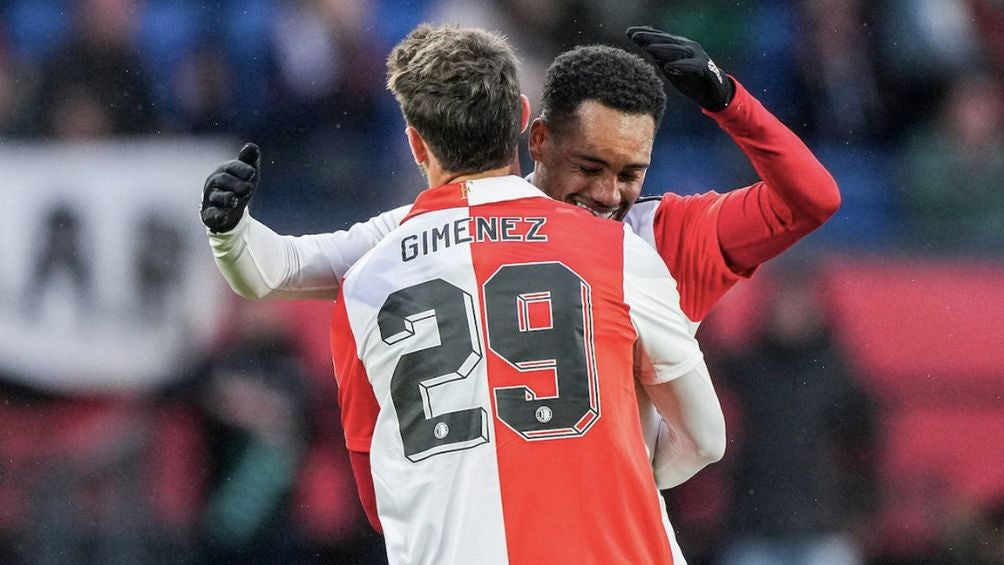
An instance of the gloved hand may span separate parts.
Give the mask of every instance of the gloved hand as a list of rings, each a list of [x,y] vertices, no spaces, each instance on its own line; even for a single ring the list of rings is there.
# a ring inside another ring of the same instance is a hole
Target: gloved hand
[[[628,38],[654,59],[656,64],[666,75],[669,81],[683,94],[709,111],[715,112],[726,108],[731,101],[735,91],[735,87],[730,78],[723,73],[710,58],[700,44],[689,39],[660,31],[648,26],[634,26],[625,30]]]
[[[240,220],[260,177],[260,150],[256,144],[248,142],[241,149],[237,159],[228,161],[222,164],[207,178],[204,188],[201,210],[202,221],[212,232],[219,233],[232,230]]]

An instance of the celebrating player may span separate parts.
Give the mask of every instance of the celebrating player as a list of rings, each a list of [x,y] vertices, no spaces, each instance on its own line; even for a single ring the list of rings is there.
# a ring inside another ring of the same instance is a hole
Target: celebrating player
[[[620,49],[600,46],[578,47],[559,56],[547,71],[541,115],[531,126],[529,147],[536,166],[529,180],[555,199],[586,207],[596,214],[622,219],[658,251],[677,282],[681,305],[694,330],[716,302],[738,281],[751,276],[756,268],[823,224],[837,209],[841,199],[833,179],[800,140],[761,105],[740,83],[718,69],[698,43],[649,28],[630,28],[627,35],[649,55],[674,86],[702,107],[702,111],[720,125],[749,158],[762,181],[722,194],[712,192],[688,197],[667,193],[659,197],[638,199],[649,161],[655,131],[666,101],[661,81],[650,64]],[[246,213],[247,199],[258,181],[229,174],[230,161],[209,177],[205,186],[203,216],[218,265],[233,289],[246,298],[335,298],[342,274],[408,214],[407,206],[379,215],[346,231],[299,237],[279,236]],[[673,454],[664,447],[672,443],[667,426],[660,426],[654,410],[643,407],[646,440],[656,459],[653,463],[660,488],[670,488],[681,481],[671,472]]]
[[[687,197],[674,194],[638,199],[651,154],[654,135],[666,101],[661,81],[653,68],[640,58],[614,47],[582,46],[558,56],[547,72],[540,116],[531,126],[529,147],[536,166],[529,180],[553,198],[587,208],[597,215],[621,219],[658,251],[676,280],[683,310],[695,327],[731,287],[823,223],[837,210],[841,200],[834,180],[800,140],[763,107],[739,82],[721,72],[698,43],[646,27],[629,28],[628,36],[653,59],[673,85],[694,101],[734,139],[762,178],[761,182],[722,194],[711,192]],[[410,208],[406,205],[340,232],[298,237],[280,236],[250,216],[245,207],[257,180],[230,174],[234,161],[224,164],[206,180],[203,214],[218,266],[236,293],[249,298],[335,298],[341,277],[353,263],[398,224]],[[665,458],[656,444],[660,432],[652,410],[647,410],[646,435],[654,454],[660,488],[672,487],[677,481],[659,468]]]
[[[687,477],[724,452],[724,421],[702,357],[679,305],[674,282],[660,257],[624,225],[595,218],[579,208],[550,198],[518,175],[518,136],[529,120],[529,105],[519,92],[515,56],[502,38],[479,30],[421,26],[395,47],[388,60],[388,83],[406,116],[408,144],[432,187],[421,194],[400,223],[346,273],[333,317],[332,346],[344,429],[362,491],[373,488],[391,563],[673,563],[672,537],[651,470],[637,412],[634,369],[635,344],[640,344],[652,368],[641,379],[647,394],[672,423],[691,452],[677,452],[675,472]],[[254,147],[242,152],[248,161],[258,161]],[[251,175],[247,164],[232,173]]]

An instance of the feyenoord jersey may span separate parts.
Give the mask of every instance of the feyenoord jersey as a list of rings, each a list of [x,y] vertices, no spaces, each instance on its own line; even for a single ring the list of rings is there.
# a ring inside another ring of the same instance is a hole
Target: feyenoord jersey
[[[622,224],[595,218],[576,207],[551,200],[519,177],[501,177],[448,185],[423,192],[404,221],[346,274],[333,318],[332,348],[347,446],[354,451],[369,452],[378,508],[391,563],[672,563],[671,532],[653,477],[639,421],[632,362],[637,342],[656,370],[645,373],[649,383],[669,381],[697,367],[703,359],[680,308],[675,284],[657,253]]]

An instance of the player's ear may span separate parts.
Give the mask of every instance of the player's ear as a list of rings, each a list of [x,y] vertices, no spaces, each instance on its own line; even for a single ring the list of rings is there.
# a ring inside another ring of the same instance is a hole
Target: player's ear
[[[429,152],[426,143],[419,132],[413,126],[408,126],[405,131],[412,154],[416,163],[421,166],[428,166]]]
[[[531,158],[537,162],[543,161],[543,155],[546,150],[546,146],[550,144],[552,135],[546,123],[542,119],[538,118],[532,122],[528,139],[528,148]]]
[[[531,112],[531,108],[529,100],[525,94],[521,94],[520,97],[521,109],[522,113],[521,115],[520,132],[521,134],[525,132],[530,121]]]

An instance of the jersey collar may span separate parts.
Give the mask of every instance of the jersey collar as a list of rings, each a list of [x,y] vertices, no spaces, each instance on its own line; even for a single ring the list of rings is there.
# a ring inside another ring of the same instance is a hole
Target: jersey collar
[[[509,176],[493,177],[459,182],[428,189],[421,193],[401,223],[405,222],[417,215],[429,212],[451,208],[465,207],[526,198],[548,198],[544,193],[521,177],[510,175]]]

